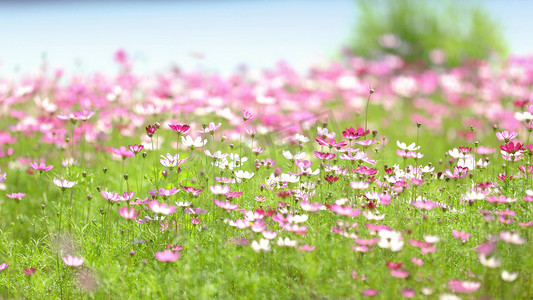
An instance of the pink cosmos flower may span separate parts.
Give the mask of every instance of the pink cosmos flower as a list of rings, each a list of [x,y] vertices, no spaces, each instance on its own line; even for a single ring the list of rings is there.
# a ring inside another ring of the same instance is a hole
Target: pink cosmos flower
[[[518,133],[514,131],[510,133],[507,131],[503,131],[501,132],[497,132],[496,135],[499,141],[503,141],[507,143],[512,140],[518,136]]]
[[[374,289],[366,289],[362,291],[363,296],[371,296],[371,297],[375,296],[379,294],[379,291]]]
[[[64,191],[64,190],[68,188],[72,188],[78,182],[74,181],[68,181],[63,179],[63,180],[55,178],[53,179],[53,183]]]
[[[24,193],[11,193],[6,195],[8,198],[15,199],[19,201],[27,194]]]
[[[135,156],[135,154],[127,148],[123,146],[122,145],[119,149],[111,147],[108,147],[106,150],[116,155],[121,157],[123,160],[127,158]]]
[[[112,202],[116,202],[120,201],[120,194],[116,193],[110,192],[104,190],[100,192],[104,198],[105,199]]]
[[[0,183],[3,183],[6,179],[6,175],[5,171],[4,173],[1,173],[1,168],[0,171]]]
[[[196,225],[200,223],[201,221],[201,220],[197,218],[191,217],[191,223],[194,225]]]
[[[52,165],[46,166],[44,162],[36,163],[38,162],[33,162],[29,164],[33,169],[37,170],[42,173],[43,171],[47,171],[51,170],[54,166]]]
[[[358,209],[352,209],[351,207],[347,206],[343,206],[336,204],[331,204],[333,205],[326,204],[325,206],[332,211],[338,214],[343,215],[354,217],[356,217],[360,215],[361,211]]]
[[[253,118],[253,115],[248,111],[243,109],[242,112],[243,121],[245,121],[245,123],[248,119],[249,120]]]
[[[2,271],[8,268],[10,265],[5,263],[1,263],[3,264],[0,264],[0,271]]]
[[[140,212],[135,211],[135,209],[134,208],[122,207],[123,208],[119,208],[118,211],[121,216],[126,219],[134,219],[138,217],[140,213]]]
[[[84,259],[80,257],[71,256],[67,256],[62,258],[65,264],[70,267],[78,267],[84,264]]]
[[[148,207],[155,213],[158,214],[169,215],[175,212],[176,208],[175,206],[164,204],[166,203],[160,203],[155,200],[152,201],[148,203]]]
[[[471,235],[470,233],[467,233],[463,231],[460,232],[454,229],[453,228],[452,233],[453,237],[457,239],[462,241],[462,243],[464,243],[468,240]]]
[[[472,293],[476,291],[481,287],[481,283],[480,282],[468,281],[462,281],[455,279],[447,282],[448,287],[452,292],[463,294]]]
[[[397,269],[392,269],[388,272],[394,277],[403,279],[408,277],[410,274],[410,272],[405,270]]]
[[[227,210],[236,210],[239,206],[231,203],[227,200],[224,202],[216,200],[218,199],[213,199],[214,204],[217,205],[217,206]]]
[[[200,130],[200,133],[207,133],[214,134],[214,133],[221,125],[221,123],[214,124],[216,123],[212,122],[209,122],[206,127]]]
[[[179,252],[174,252],[168,249],[166,249],[160,252],[155,252],[155,258],[160,261],[163,262],[172,262],[177,260],[181,257],[181,253]]]
[[[403,288],[402,291],[402,295],[406,298],[411,298],[415,296],[415,290],[408,288]]]
[[[135,144],[133,145],[129,145],[128,147],[131,152],[135,155],[136,155],[141,152],[144,148],[144,146],[143,145],[139,145]]]
[[[420,209],[428,210],[432,210],[433,208],[437,207],[437,203],[435,202],[424,200],[419,200],[421,201],[417,201],[411,202],[412,205]]]

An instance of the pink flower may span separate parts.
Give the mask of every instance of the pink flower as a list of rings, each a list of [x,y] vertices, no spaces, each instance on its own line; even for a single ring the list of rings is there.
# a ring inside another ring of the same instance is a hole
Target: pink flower
[[[411,298],[415,296],[415,290],[407,288],[403,288],[402,291],[402,295],[406,298]]]
[[[164,249],[166,250],[159,252],[155,252],[155,258],[160,261],[163,262],[172,262],[177,260],[181,257],[181,253],[179,252],[174,252],[168,249]]]
[[[123,208],[119,208],[118,211],[121,216],[126,219],[134,219],[138,217],[140,213],[141,212],[136,212],[134,208],[122,207]]]
[[[379,291],[374,289],[366,289],[362,291],[363,296],[375,296],[379,294]]]
[[[112,202],[116,202],[121,201],[121,197],[120,194],[116,193],[110,192],[103,190],[101,193],[104,198],[105,199]]]
[[[333,205],[326,204],[325,206],[332,211],[338,214],[343,215],[354,217],[356,217],[360,215],[361,211],[358,209],[352,209],[351,207],[347,206],[341,206],[337,204],[331,204]]]
[[[417,201],[410,203],[414,206],[420,209],[428,210],[432,210],[433,208],[437,207],[437,203],[435,202],[423,200],[419,201]]]
[[[214,134],[214,133],[221,125],[221,123],[219,123],[215,124],[214,122],[210,122],[206,127],[204,130],[204,128],[200,130],[200,133],[207,133]]]
[[[0,264],[0,271],[2,271],[8,268],[10,265],[5,263],[1,263],[3,264]]]
[[[29,267],[31,268],[25,268],[24,271],[25,275],[30,276],[34,274],[36,270],[34,267]]]
[[[15,199],[20,201],[26,194],[24,193],[11,193],[13,194],[8,194],[6,195],[8,198]]]
[[[224,202],[220,201],[216,199],[213,199],[214,204],[217,205],[217,206],[227,210],[236,210],[239,206],[231,203],[227,200]]]
[[[51,170],[54,166],[52,165],[46,166],[44,162],[39,163],[35,162],[33,162],[29,165],[34,169],[40,171],[42,173],[43,171],[47,171]]]
[[[68,188],[72,188],[77,182],[75,181],[71,181],[63,180],[55,178],[54,177],[53,182],[54,184],[62,189],[63,191]]]
[[[149,202],[148,205],[150,209],[151,210],[155,213],[158,214],[169,215],[175,212],[176,209],[175,206],[169,205],[164,204],[166,203],[160,203],[155,200]]]
[[[508,131],[504,131],[500,132],[497,132],[496,135],[499,141],[503,141],[507,143],[517,137],[518,133],[513,131],[514,132],[509,133]]]
[[[389,271],[392,276],[398,278],[402,278],[400,279],[407,278],[410,274],[410,272],[405,270],[397,269],[392,269]]]
[[[62,258],[64,262],[67,266],[73,267],[77,267],[81,266],[84,262],[84,259],[80,257],[71,256],[67,256]]]
[[[470,233],[467,233],[463,231],[460,232],[454,229],[453,228],[452,233],[453,237],[457,239],[462,241],[462,243],[464,243],[468,240],[471,235]]]
[[[243,121],[245,121],[245,123],[248,119],[249,120],[253,118],[253,115],[248,111],[243,109],[242,112]]]
[[[454,280],[450,280],[447,284],[449,289],[454,292],[457,293],[463,294],[472,293],[476,291],[481,287],[481,283],[472,281],[462,281],[455,279]]]
[[[123,146],[122,145],[119,149],[111,147],[107,148],[106,150],[116,155],[122,157],[120,158],[124,159],[135,156],[135,154],[127,148]]]
[[[141,152],[144,148],[144,146],[143,145],[139,145],[135,144],[133,145],[129,145],[128,147],[131,152],[135,155],[136,155]]]
[[[197,218],[191,217],[191,223],[195,225],[199,224],[201,221],[201,220]]]

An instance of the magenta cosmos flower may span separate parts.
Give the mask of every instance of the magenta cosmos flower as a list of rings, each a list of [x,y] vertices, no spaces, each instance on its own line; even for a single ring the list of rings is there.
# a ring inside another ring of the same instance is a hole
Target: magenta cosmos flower
[[[42,173],[42,172],[46,171],[50,171],[54,166],[53,165],[45,166],[47,165],[43,162],[37,163],[38,162],[34,162],[30,163],[30,165],[33,169],[37,170]]]
[[[66,256],[68,257],[63,257],[63,260],[66,265],[70,267],[78,267],[84,264],[84,259],[80,257],[72,256]]]
[[[190,128],[190,126],[186,124],[169,124],[169,127],[178,134],[181,135],[183,133],[187,132]]]
[[[63,190],[67,189],[68,188],[72,188],[78,182],[74,181],[68,181],[63,179],[63,180],[55,178],[54,177],[53,182],[54,184],[59,187]]]
[[[181,256],[180,252],[174,252],[168,249],[165,250],[160,252],[155,252],[155,258],[160,261],[163,262],[172,262],[178,260]]]

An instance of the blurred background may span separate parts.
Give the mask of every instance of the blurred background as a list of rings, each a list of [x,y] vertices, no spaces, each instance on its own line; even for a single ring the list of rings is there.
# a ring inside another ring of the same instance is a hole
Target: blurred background
[[[45,59],[50,67],[79,72],[99,71],[106,72],[115,71],[117,66],[112,63],[113,52],[122,47],[134,58],[134,72],[152,72],[178,65],[184,69],[199,68],[210,71],[228,73],[243,65],[256,69],[273,67],[282,59],[299,71],[304,71],[317,62],[337,58],[343,51],[365,56],[379,56],[385,53],[396,53],[411,59],[425,59],[440,52],[432,50],[445,50],[448,64],[453,65],[468,57],[482,58],[512,54],[529,54],[533,48],[530,30],[530,13],[533,9],[533,0],[435,1],[394,0],[386,1],[326,0],[270,0],[110,1],[0,1],[0,75],[37,70]]]

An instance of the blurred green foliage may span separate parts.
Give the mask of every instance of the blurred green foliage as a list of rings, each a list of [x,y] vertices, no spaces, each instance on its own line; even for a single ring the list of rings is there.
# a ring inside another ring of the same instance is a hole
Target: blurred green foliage
[[[351,49],[355,55],[374,58],[389,53],[399,55],[410,61],[443,64],[447,66],[456,66],[470,59],[502,58],[506,56],[508,49],[501,30],[501,26],[481,7],[470,2],[447,0],[358,0],[359,14],[351,45]]]

